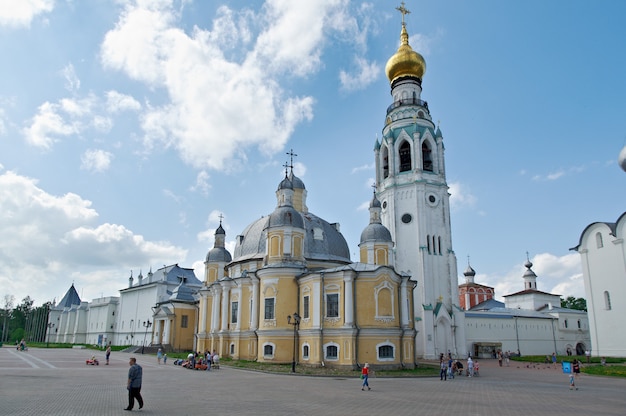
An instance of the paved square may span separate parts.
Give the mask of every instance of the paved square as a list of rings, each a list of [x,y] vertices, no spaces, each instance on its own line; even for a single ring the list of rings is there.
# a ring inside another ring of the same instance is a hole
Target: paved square
[[[569,391],[567,376],[560,370],[542,366],[526,368],[512,362],[510,367],[498,367],[495,360],[480,360],[481,376],[472,378],[462,377],[443,382],[437,378],[400,379],[370,378],[371,391],[361,391],[359,378],[330,378],[268,374],[225,368],[218,371],[205,372],[189,370],[171,364],[158,366],[156,357],[138,354],[137,361],[144,368],[142,395],[145,401],[144,409],[134,411],[146,415],[428,415],[530,416],[537,415],[626,415],[626,380],[582,375],[578,381],[579,391]],[[108,415],[133,414],[122,410],[127,404],[126,378],[130,354],[113,351],[110,366],[104,365],[104,353],[95,351],[100,366],[87,366],[84,361],[95,353],[90,350],[31,349],[27,352],[18,352],[12,347],[0,348],[0,415]]]

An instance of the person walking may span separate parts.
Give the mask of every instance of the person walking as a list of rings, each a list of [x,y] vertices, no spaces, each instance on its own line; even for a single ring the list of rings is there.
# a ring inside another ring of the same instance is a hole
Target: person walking
[[[474,373],[474,363],[471,357],[469,357],[467,361],[467,376],[469,377],[473,377]]]
[[[362,386],[362,391],[365,390],[366,386],[368,390],[372,390],[371,389],[368,382],[369,374],[369,364],[365,363],[362,369],[362,373],[361,378],[363,379]]]
[[[159,348],[157,354],[157,358],[159,366],[161,363],[161,361],[163,357],[163,352],[161,348]]]
[[[109,365],[109,361],[111,352],[111,345],[109,344],[106,349],[105,353],[106,365]]]
[[[448,373],[447,363],[442,357],[440,360],[440,380],[443,381],[447,381],[447,371]]]
[[[143,409],[144,402],[140,392],[141,392],[142,380],[142,367],[136,363],[136,357],[131,357],[129,361],[130,369],[129,367],[127,385],[129,403],[127,407],[123,409],[129,411],[133,410],[135,398],[139,404],[139,409]]]
[[[164,365],[166,364],[167,360],[167,355],[166,352],[163,356],[163,361]]]

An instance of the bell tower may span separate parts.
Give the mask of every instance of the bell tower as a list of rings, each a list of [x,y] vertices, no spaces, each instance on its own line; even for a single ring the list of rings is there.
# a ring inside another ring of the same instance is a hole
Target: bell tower
[[[403,3],[396,9],[403,15],[398,51],[387,61],[386,74],[390,82],[392,102],[387,108],[381,141],[376,140],[375,151],[377,197],[381,204],[381,222],[390,230],[395,246],[395,269],[410,274],[417,285],[414,291],[414,318],[417,331],[415,347],[417,355],[426,358],[434,358],[449,351],[459,357],[466,356],[464,325],[464,313],[458,303],[458,286],[456,256],[452,248],[449,196],[445,172],[443,137],[440,128],[433,123],[427,101],[422,100],[422,80],[426,70],[425,59],[410,47],[405,17],[409,12]]]

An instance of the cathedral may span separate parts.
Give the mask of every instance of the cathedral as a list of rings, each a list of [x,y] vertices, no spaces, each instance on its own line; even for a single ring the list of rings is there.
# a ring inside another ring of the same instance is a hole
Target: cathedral
[[[215,245],[206,255],[204,281],[199,293],[196,350],[215,350],[226,357],[264,362],[296,362],[302,365],[356,367],[364,363],[387,368],[414,367],[418,358],[435,358],[442,353],[466,356],[464,312],[459,306],[456,259],[452,246],[448,187],[445,172],[443,136],[432,120],[427,102],[421,99],[422,79],[426,68],[425,59],[411,48],[404,18],[409,11],[402,6],[398,8],[402,15],[400,46],[385,67],[390,84],[392,101],[385,114],[381,139],[375,143],[376,181],[374,194],[369,205],[370,219],[364,226],[359,245],[359,262],[350,259],[348,246],[336,223],[330,223],[310,212],[307,206],[307,190],[302,180],[287,168],[276,190],[276,205],[273,212],[253,222],[238,236],[232,256],[225,247],[225,231],[221,224],[215,232]]]
[[[272,363],[291,363],[295,372],[295,365],[358,368],[366,362],[376,368],[413,368],[420,359],[433,359],[449,353],[456,357],[491,357],[499,350],[538,355],[587,351],[591,348],[590,324],[586,312],[560,307],[560,296],[538,290],[531,262],[527,259],[522,291],[504,296],[506,303],[496,302],[494,288],[473,282],[477,272],[468,264],[464,284],[458,285],[456,256],[452,247],[449,189],[446,179],[443,133],[433,122],[428,104],[422,97],[422,83],[426,68],[425,59],[411,48],[404,18],[409,12],[403,5],[397,8],[402,15],[399,49],[387,61],[386,72],[390,85],[391,103],[382,117],[382,133],[374,144],[375,176],[374,192],[369,203],[369,219],[360,236],[358,261],[354,262],[338,224],[328,222],[309,211],[305,183],[293,173],[293,155],[275,191],[276,203],[274,210],[249,224],[236,238],[233,254],[226,249],[226,233],[221,223],[215,232],[214,247],[205,255],[204,279],[197,279],[193,270],[173,264],[137,277],[129,276],[128,287],[120,290],[120,297],[99,298],[89,303],[80,300],[73,285],[58,306],[51,307],[47,337],[53,342],[125,345],[179,351],[215,351],[223,357]],[[584,231],[576,250],[582,254],[585,283],[591,309],[594,354],[623,355],[623,348],[610,339],[616,328],[610,317],[625,311],[607,284],[617,269],[623,271],[623,239],[625,214],[615,223],[593,223]]]

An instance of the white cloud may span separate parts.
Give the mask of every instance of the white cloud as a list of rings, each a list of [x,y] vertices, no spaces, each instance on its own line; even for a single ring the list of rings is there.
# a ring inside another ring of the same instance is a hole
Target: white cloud
[[[571,253],[561,256],[557,256],[550,253],[543,253],[535,256],[530,260],[533,264],[532,269],[537,276],[537,289],[541,291],[555,294],[565,298],[571,296],[584,298],[585,294],[579,253]],[[502,301],[503,296],[524,290],[523,274],[527,270],[523,263],[512,267],[504,276],[491,274],[477,274],[475,278],[476,283],[484,284],[495,288],[497,298]]]
[[[0,0],[0,26],[19,27],[29,27],[32,21],[35,16],[49,12],[51,12],[54,6],[54,0]]]
[[[106,104],[107,110],[111,113],[116,113],[124,111],[137,111],[141,109],[141,104],[130,95],[123,94],[113,90],[106,92]]]
[[[209,182],[210,176],[204,169],[198,173],[196,177],[196,181],[194,185],[190,187],[190,190],[199,192],[205,195],[208,195],[208,193],[211,188],[211,184]]]
[[[65,66],[61,72],[65,80],[65,88],[70,92],[75,92],[79,90],[80,86],[80,80],[77,75],[75,71],[74,67],[71,63]]]
[[[81,169],[86,170],[92,172],[103,172],[107,170],[110,166],[113,155],[109,152],[99,149],[91,149],[86,151],[81,157]]]
[[[77,288],[81,287],[86,293],[85,299],[97,298],[103,289],[110,290],[104,283],[108,279],[120,279],[120,271],[139,265],[154,264],[165,262],[178,262],[186,256],[187,251],[166,242],[149,242],[121,225],[109,224],[96,225],[98,214],[89,201],[71,193],[60,196],[52,195],[38,187],[35,180],[7,171],[0,175],[0,286],[5,293],[14,294],[18,300],[29,294],[39,304],[65,294],[68,275],[76,276]]]
[[[352,169],[351,174],[354,174],[361,171],[371,170],[375,169],[375,165],[373,162],[372,164],[360,165],[362,166],[355,167]]]
[[[374,62],[368,62],[365,58],[359,57],[355,57],[354,62],[356,67],[352,73],[342,70],[339,75],[341,88],[346,91],[353,91],[365,89],[369,85],[374,82],[381,72],[381,69],[378,63]]]
[[[307,96],[298,96],[285,91],[281,85],[285,77],[305,77],[320,69],[322,52],[332,35],[345,32],[346,28],[338,23],[338,16],[347,16],[347,0],[332,0],[309,2],[296,2],[281,0],[268,0],[257,14],[249,10],[237,12],[223,6],[219,8],[210,30],[196,27],[186,32],[177,27],[179,15],[172,2],[164,1],[157,3],[141,2],[128,4],[114,28],[107,33],[101,45],[101,60],[106,68],[122,72],[132,79],[142,82],[154,89],[162,89],[168,93],[169,102],[146,106],[141,118],[145,148],[168,147],[176,149],[184,162],[198,169],[236,169],[247,157],[247,152],[258,151],[270,155],[282,149],[298,124],[313,119],[314,98]],[[369,82],[373,65],[361,59],[360,84]],[[369,30],[364,27],[359,33]]]
[[[56,140],[55,136],[68,136],[77,133],[78,127],[74,124],[65,121],[63,117],[59,114],[60,105],[46,102],[38,108],[38,113],[33,117],[31,125],[22,130],[26,140],[31,145],[46,149],[50,149]]]
[[[449,183],[450,203],[452,209],[458,209],[464,207],[473,207],[476,205],[477,199],[471,192],[467,187],[459,182],[453,182]]]

